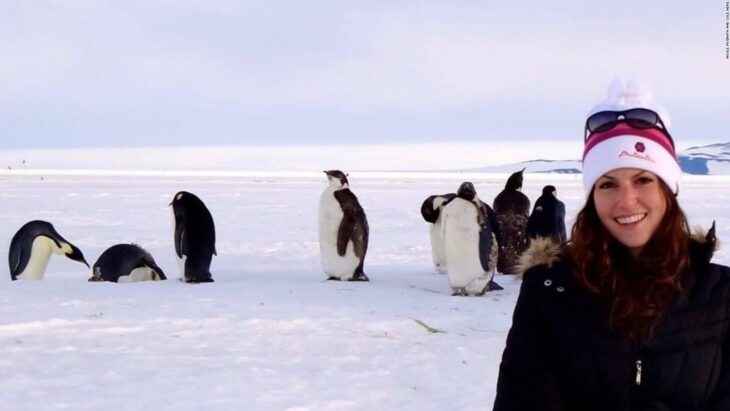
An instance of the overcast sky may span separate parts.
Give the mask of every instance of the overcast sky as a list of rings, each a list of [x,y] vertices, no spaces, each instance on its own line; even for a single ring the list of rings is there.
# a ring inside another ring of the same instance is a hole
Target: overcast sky
[[[580,141],[586,112],[602,98],[615,75],[639,76],[651,84],[657,101],[669,110],[677,142],[730,142],[730,62],[725,55],[725,1],[529,1],[213,1],[155,0],[133,1],[5,1],[0,2],[0,148],[301,144],[525,141],[540,140]]]

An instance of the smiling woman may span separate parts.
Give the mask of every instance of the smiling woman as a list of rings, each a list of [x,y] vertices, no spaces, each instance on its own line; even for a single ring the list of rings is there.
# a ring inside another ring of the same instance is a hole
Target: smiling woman
[[[691,237],[687,220],[677,200],[680,171],[669,130],[669,117],[641,84],[619,80],[612,84],[608,98],[594,108],[586,123],[583,175],[586,202],[576,217],[569,243],[562,246],[536,241],[523,257],[524,278],[500,368],[494,410],[730,410],[730,315],[730,268],[710,263],[715,244],[714,227],[696,238]]]
[[[656,175],[648,171],[630,168],[620,168],[606,173],[597,181],[593,196],[596,212],[602,224],[614,239],[628,248],[633,257],[638,257],[646,244],[650,241],[666,214],[668,199],[665,193],[669,191]]]

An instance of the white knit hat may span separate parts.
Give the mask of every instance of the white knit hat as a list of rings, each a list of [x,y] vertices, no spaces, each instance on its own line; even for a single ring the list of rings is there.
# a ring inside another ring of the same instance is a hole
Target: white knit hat
[[[585,143],[583,158],[583,182],[586,196],[590,195],[594,184],[605,173],[618,168],[636,168],[652,172],[662,179],[676,195],[679,189],[678,184],[682,173],[677,158],[674,146],[668,131],[660,128],[635,128],[624,122],[618,122],[614,127],[604,131],[597,131],[590,134]],[[623,111],[636,108],[646,108],[658,114],[664,127],[669,128],[670,119],[666,110],[654,101],[648,87],[644,84],[636,81],[620,78],[613,81],[608,91],[607,97],[590,111],[588,116],[603,111]]]

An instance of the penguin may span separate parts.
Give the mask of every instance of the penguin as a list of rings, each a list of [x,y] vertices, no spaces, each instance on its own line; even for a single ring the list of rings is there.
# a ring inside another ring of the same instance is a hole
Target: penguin
[[[184,191],[176,193],[171,204],[174,220],[174,240],[175,250],[181,270],[181,280],[190,283],[205,283],[214,281],[210,272],[210,267],[213,255],[217,255],[215,244],[215,228],[212,216],[205,204],[194,194]]]
[[[520,191],[523,183],[524,168],[509,177],[503,190],[494,198],[493,207],[497,219],[499,230],[498,242],[499,246],[499,257],[497,270],[504,274],[516,274],[519,256],[527,249],[526,227],[530,212],[530,199]]]
[[[565,222],[565,204],[557,198],[557,192],[555,187],[551,185],[545,185],[542,190],[542,194],[535,202],[533,210],[527,222],[527,231],[528,241],[540,237],[547,237],[557,244],[561,244],[567,241],[567,236]]]
[[[498,259],[498,245],[496,236],[493,228],[496,221],[493,210],[479,199],[473,184],[465,181],[458,189],[456,197],[443,207],[443,235],[447,265],[447,276],[454,295],[467,296],[479,296],[488,291],[503,289],[493,279]]]
[[[369,227],[365,213],[354,193],[350,189],[346,174],[338,170],[323,171],[327,176],[329,184],[320,197],[319,210],[319,238],[322,266],[328,280],[363,281],[370,281],[363,269],[364,261],[368,247],[369,235]]]
[[[167,279],[163,271],[157,265],[150,253],[139,246],[135,244],[117,244],[104,251],[93,265],[93,274],[89,282],[106,281],[124,283],[142,281],[158,281]]]
[[[441,215],[444,205],[457,196],[454,192],[442,195],[433,195],[428,197],[423,203],[421,207],[421,214],[425,221],[429,223],[429,233],[431,244],[432,258],[437,271],[442,274],[446,274],[447,270],[446,265],[446,259],[442,232],[443,232]]]
[[[11,241],[9,253],[9,264],[11,279],[16,280],[20,279],[27,280],[42,280],[49,260],[52,253],[64,255],[72,260],[77,261],[89,266],[79,248],[67,241],[57,232],[52,224],[46,221],[34,220],[23,225],[13,237]]]

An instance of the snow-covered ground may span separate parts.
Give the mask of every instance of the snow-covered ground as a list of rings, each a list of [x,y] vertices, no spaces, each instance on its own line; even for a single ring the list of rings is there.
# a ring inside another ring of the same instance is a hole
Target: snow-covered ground
[[[172,280],[131,284],[87,283],[90,272],[82,265],[54,255],[43,282],[11,282],[8,273],[0,285],[0,410],[8,410],[374,410],[480,410],[491,409],[500,358],[520,283],[515,278],[497,276],[504,290],[473,298],[452,297],[445,277],[435,273],[431,261],[427,226],[418,212],[422,201],[430,194],[453,192],[464,178],[473,181],[481,197],[489,203],[502,188],[506,175],[387,173],[350,173],[351,186],[366,210],[371,228],[371,243],[364,267],[371,283],[325,282],[320,267],[316,224],[319,195],[326,185],[324,173],[244,174],[225,176],[141,176],[25,174],[0,175],[0,252],[5,261],[10,240],[19,226],[32,219],[50,220],[65,238],[80,247],[91,265],[108,246],[133,241],[148,249]],[[174,256],[169,202],[179,189],[194,192],[206,202],[216,221],[218,255],[211,266],[216,283],[199,285],[181,284]],[[679,197],[692,223],[707,226],[716,218],[720,240],[730,238],[730,179],[717,177],[686,177]],[[534,202],[544,184],[554,183],[571,219],[583,200],[580,176],[527,174],[524,191]],[[730,255],[721,249],[714,261],[729,264]],[[433,334],[415,320],[444,331]]]

